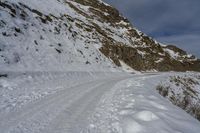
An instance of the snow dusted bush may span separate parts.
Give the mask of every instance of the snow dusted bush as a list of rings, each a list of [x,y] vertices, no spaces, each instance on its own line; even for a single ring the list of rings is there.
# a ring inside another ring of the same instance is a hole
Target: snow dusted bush
[[[181,108],[199,120],[200,120],[200,74],[198,73],[188,73],[183,75],[173,76],[169,77],[163,84],[163,82],[159,84],[156,88],[159,93],[160,94],[164,97],[166,97],[171,102],[175,105]]]

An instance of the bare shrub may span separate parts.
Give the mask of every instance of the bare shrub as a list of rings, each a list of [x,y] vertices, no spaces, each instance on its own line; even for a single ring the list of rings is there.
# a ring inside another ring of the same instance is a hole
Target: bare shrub
[[[168,96],[169,91],[169,87],[165,87],[161,85],[159,85],[155,88],[159,91],[159,95],[160,94],[164,97]]]

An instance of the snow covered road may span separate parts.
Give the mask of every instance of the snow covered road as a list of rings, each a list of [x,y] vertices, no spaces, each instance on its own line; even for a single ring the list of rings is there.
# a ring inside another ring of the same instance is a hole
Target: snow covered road
[[[73,86],[69,86],[69,83],[62,78],[58,78],[56,81],[47,79],[45,85],[42,83],[40,85],[56,88],[60,88],[58,90],[54,90],[53,92],[33,100],[31,100],[21,106],[17,106],[9,110],[2,110],[0,113],[0,133],[82,133],[157,133],[198,133],[200,130],[200,123],[180,109],[172,105],[158,94],[156,92],[153,87],[160,79],[165,77],[162,75],[129,75],[120,74],[112,76],[101,76],[101,78],[91,79],[88,76],[85,81]],[[54,84],[50,83],[54,81]],[[59,81],[59,84],[55,84]],[[78,79],[79,76],[75,77]]]

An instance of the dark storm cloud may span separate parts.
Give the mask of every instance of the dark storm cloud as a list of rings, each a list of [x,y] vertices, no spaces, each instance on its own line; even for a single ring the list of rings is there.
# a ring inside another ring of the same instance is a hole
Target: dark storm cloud
[[[134,25],[140,30],[160,41],[166,43],[175,44],[184,49],[200,57],[200,0],[103,0],[108,3],[109,3],[119,9],[122,14],[126,16],[132,23]]]

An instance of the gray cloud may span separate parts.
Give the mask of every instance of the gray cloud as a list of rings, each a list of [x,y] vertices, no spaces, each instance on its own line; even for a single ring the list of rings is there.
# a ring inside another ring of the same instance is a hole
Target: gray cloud
[[[121,13],[127,17],[132,23],[136,27],[140,30],[156,39],[161,42],[166,43],[174,44],[200,57],[200,16],[200,4],[199,0],[156,0],[151,1],[149,0],[104,0],[105,2],[109,3],[119,9]]]
[[[200,57],[200,50],[199,46],[200,48],[199,40],[200,42],[199,35],[193,34],[189,34],[191,35],[178,35],[168,36],[158,37],[157,40],[161,41],[161,42],[169,44],[176,45],[189,52],[190,53],[194,54],[195,52],[197,56]]]

